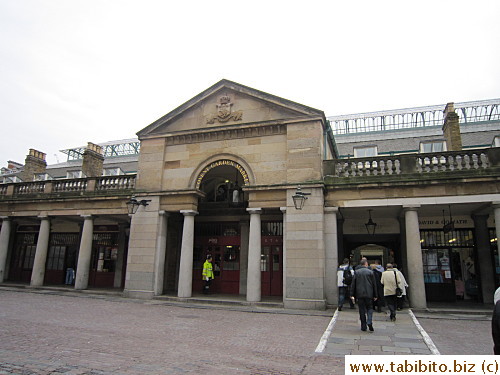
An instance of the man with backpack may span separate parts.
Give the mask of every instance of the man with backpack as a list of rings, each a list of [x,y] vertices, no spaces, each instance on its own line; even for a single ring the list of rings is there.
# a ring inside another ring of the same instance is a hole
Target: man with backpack
[[[345,258],[342,263],[339,267],[337,273],[337,281],[339,298],[338,299],[338,310],[341,311],[347,295],[351,310],[355,308],[353,302],[349,297],[350,293],[350,286],[352,282],[354,272],[352,268],[349,263],[349,259]]]

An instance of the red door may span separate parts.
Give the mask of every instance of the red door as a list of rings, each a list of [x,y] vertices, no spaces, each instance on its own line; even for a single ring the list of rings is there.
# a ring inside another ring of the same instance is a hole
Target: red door
[[[263,296],[283,296],[283,269],[282,271],[283,263],[283,241],[281,236],[262,236],[261,255],[261,292]]]
[[[239,294],[240,268],[240,236],[214,236],[208,237],[198,238],[194,251],[193,292],[201,292],[203,287],[202,274],[202,268],[208,254],[212,255],[212,261],[215,279],[212,281],[210,289],[211,293],[231,294]]]

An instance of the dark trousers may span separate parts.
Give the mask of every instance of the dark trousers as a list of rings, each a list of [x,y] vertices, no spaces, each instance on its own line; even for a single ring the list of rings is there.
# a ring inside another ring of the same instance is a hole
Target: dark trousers
[[[211,282],[211,279],[207,280],[205,280],[205,284],[203,289],[203,293],[205,294],[209,294]]]
[[[362,331],[367,329],[367,324],[372,324],[373,310],[373,299],[369,298],[358,298],[357,300],[359,312],[361,323],[361,327]]]
[[[496,355],[500,355],[500,301],[497,301],[494,308],[492,319],[492,334],[494,346],[494,354]]]
[[[346,299],[346,297],[349,302],[350,307],[353,307],[354,305],[351,298],[349,297],[350,293],[349,288],[348,286],[344,287],[339,287],[338,290],[339,292],[338,307],[342,307]]]
[[[396,295],[386,295],[385,298],[386,302],[390,312],[390,318],[395,318],[396,316],[396,307],[397,299]]]
[[[400,296],[402,297],[397,298],[396,305],[397,305],[397,309],[401,310],[402,308],[403,310],[404,305],[405,295]]]

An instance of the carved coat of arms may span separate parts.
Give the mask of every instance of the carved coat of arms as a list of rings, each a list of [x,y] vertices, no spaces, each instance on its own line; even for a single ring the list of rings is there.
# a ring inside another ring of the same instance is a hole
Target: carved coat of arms
[[[224,95],[219,98],[219,103],[216,105],[217,109],[217,114],[211,114],[207,119],[207,124],[213,124],[217,121],[221,123],[225,123],[231,120],[236,121],[240,121],[242,118],[242,111],[232,111],[232,105],[230,97],[228,95]]]

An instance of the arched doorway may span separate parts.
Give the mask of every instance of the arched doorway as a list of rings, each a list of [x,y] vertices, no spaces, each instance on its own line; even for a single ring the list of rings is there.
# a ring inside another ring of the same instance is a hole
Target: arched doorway
[[[246,210],[248,199],[242,188],[250,182],[245,168],[235,161],[227,159],[219,159],[207,164],[196,177],[196,187],[204,193],[198,204],[198,214],[195,220],[195,233],[193,259],[193,292],[201,292],[203,284],[201,278],[203,264],[208,254],[212,255],[215,278],[211,287],[212,293],[231,294],[240,294],[241,269],[246,267],[247,247],[242,242],[242,228],[248,220],[248,214]]]

